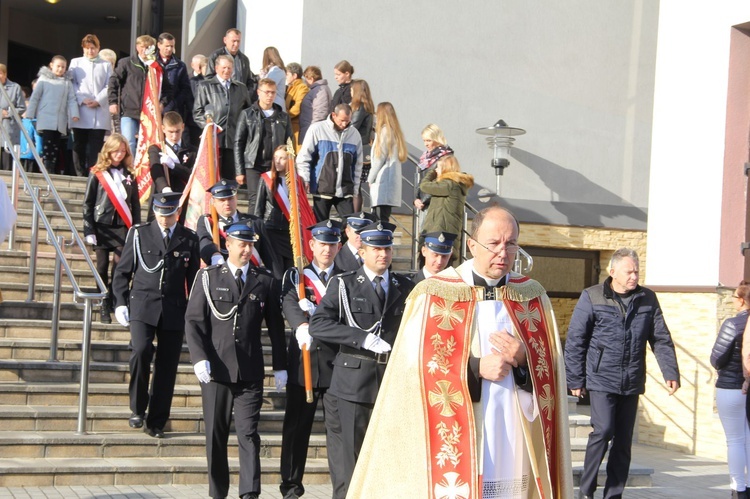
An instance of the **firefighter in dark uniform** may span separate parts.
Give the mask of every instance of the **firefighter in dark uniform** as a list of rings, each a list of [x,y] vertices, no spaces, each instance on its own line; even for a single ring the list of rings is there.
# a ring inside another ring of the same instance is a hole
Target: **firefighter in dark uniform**
[[[344,272],[353,271],[359,269],[363,264],[358,252],[361,245],[359,236],[357,231],[371,224],[376,221],[375,217],[370,213],[361,212],[342,216],[345,220],[345,242],[341,248],[335,260],[336,265]]]
[[[452,252],[452,246],[457,236],[458,235],[446,232],[431,232],[423,235],[424,239],[424,243],[421,249],[421,253],[425,262],[424,266],[415,274],[412,280],[415,285],[423,280],[435,275],[447,268]]]
[[[303,478],[310,436],[318,401],[330,384],[334,358],[339,346],[312,339],[309,334],[309,319],[325,292],[326,286],[332,277],[342,272],[334,263],[341,238],[341,226],[339,222],[327,220],[310,227],[312,238],[309,243],[313,253],[313,261],[304,268],[305,297],[300,301],[297,286],[300,278],[295,267],[286,272],[283,286],[284,292],[282,306],[286,320],[295,332],[295,338],[290,340],[287,357],[289,381],[286,390],[286,408],[283,425],[280,472],[282,481],[280,490],[285,499],[300,497],[304,494]],[[304,385],[304,373],[302,368],[301,349],[304,344],[310,349],[313,395],[313,403],[307,403]]]
[[[154,221],[134,226],[129,230],[120,261],[115,270],[113,282],[113,293],[116,305],[115,316],[119,323],[130,328],[131,337],[130,376],[129,388],[131,415],[129,425],[134,428],[142,427],[145,419],[147,434],[159,438],[165,437],[163,430],[169,417],[178,365],[183,343],[184,329],[184,317],[187,305],[187,292],[191,287],[200,265],[197,234],[178,223],[180,193],[160,193],[153,198]],[[156,355],[151,390],[149,393],[150,366],[155,351]],[[153,344],[155,337],[159,340],[155,350]]]
[[[283,276],[284,270],[280,260],[269,245],[269,240],[265,235],[265,230],[262,219],[249,214],[237,211],[237,195],[238,185],[235,181],[222,179],[208,189],[212,196],[212,201],[218,215],[219,233],[220,242],[219,247],[214,243],[212,233],[212,220],[210,215],[202,215],[198,220],[196,230],[199,238],[200,252],[201,259],[208,265],[217,265],[225,262],[227,253],[225,245],[226,234],[224,229],[233,223],[243,220],[252,220],[254,232],[259,236],[254,246],[255,250],[250,262],[255,266],[265,267],[271,271],[276,279],[280,281]]]
[[[310,320],[309,333],[314,339],[339,344],[339,351],[335,359],[331,385],[324,397],[325,420],[327,436],[327,450],[334,498],[345,498],[348,488],[390,354],[390,350],[395,340],[403,314],[406,299],[414,285],[408,278],[389,271],[391,263],[394,225],[380,222],[359,230],[362,245],[359,251],[364,265],[358,270],[341,274],[330,281],[325,295]]]
[[[239,222],[226,227],[227,260],[222,264],[209,266],[199,271],[192,289],[185,318],[186,336],[195,373],[200,382],[205,425],[209,483],[209,494],[216,499],[226,497],[229,490],[229,471],[227,453],[227,443],[233,408],[236,433],[238,437],[240,469],[239,491],[241,498],[257,498],[260,493],[260,439],[257,429],[262,401],[265,372],[261,339],[261,324],[264,319],[272,345],[272,361],[277,390],[281,390],[286,383],[286,353],[283,319],[281,315],[279,293],[269,270],[250,265],[253,246],[257,238],[252,223]]]

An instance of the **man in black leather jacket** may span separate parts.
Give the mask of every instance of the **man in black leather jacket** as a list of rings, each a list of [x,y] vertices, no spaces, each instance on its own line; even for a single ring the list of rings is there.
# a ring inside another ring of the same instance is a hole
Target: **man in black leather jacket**
[[[288,116],[274,100],[276,93],[276,84],[273,80],[265,78],[258,83],[258,101],[242,112],[238,119],[237,128],[234,140],[234,158],[236,179],[239,184],[247,183],[248,196],[250,209],[254,212],[257,196],[260,176],[271,169],[275,149],[293,136],[290,120]]]

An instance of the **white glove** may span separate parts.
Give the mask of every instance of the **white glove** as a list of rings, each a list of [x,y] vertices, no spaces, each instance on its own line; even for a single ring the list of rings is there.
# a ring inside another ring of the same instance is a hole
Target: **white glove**
[[[222,255],[218,254],[214,254],[211,258],[211,265],[224,264],[225,260]]]
[[[274,372],[274,378],[276,390],[280,391],[286,386],[288,378],[287,370],[279,370]]]
[[[211,372],[210,364],[208,360],[202,360],[194,365],[194,371],[196,375],[201,383],[209,383],[211,380],[210,372]]]
[[[115,318],[122,326],[127,327],[129,326],[129,312],[128,307],[123,305],[124,306],[119,306],[115,308]]]
[[[389,352],[391,349],[391,345],[384,340],[377,336],[369,332],[363,344],[363,348],[379,354]]]
[[[87,244],[92,245],[92,246],[97,244],[97,240],[96,235],[90,234],[92,235],[89,235],[85,236],[84,241]]]
[[[162,193],[171,193],[174,191],[171,189],[172,188],[168,186],[163,188]]]
[[[314,314],[315,311],[317,307],[316,305],[306,298],[302,298],[304,299],[299,300],[299,306],[302,311],[306,312],[310,315]]]
[[[160,163],[165,166],[170,167],[168,168],[172,169],[175,167],[176,163],[175,159],[174,159],[166,153],[161,152],[163,153],[160,153]]]
[[[312,338],[309,333],[309,325],[303,324],[298,327],[295,333],[295,336],[299,345],[300,349],[303,349],[305,346],[309,348],[312,342]]]

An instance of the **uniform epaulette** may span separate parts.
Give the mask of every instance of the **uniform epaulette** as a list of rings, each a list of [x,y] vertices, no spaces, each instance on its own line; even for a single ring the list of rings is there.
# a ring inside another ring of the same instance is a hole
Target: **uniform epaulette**
[[[197,235],[197,232],[194,230],[184,226],[182,227],[188,232]]]
[[[350,270],[352,271],[348,271],[338,274],[335,276],[333,277],[343,277],[355,274],[358,271],[356,270]]]
[[[132,225],[132,227],[130,228],[137,229],[143,227],[149,224],[151,222],[145,222],[141,223]]]
[[[203,268],[206,270],[210,270],[218,268],[222,266],[224,264],[212,264],[214,265],[209,265]]]
[[[256,274],[272,276],[272,272],[268,269],[264,267],[256,267],[252,266],[248,269],[248,273],[249,272]]]

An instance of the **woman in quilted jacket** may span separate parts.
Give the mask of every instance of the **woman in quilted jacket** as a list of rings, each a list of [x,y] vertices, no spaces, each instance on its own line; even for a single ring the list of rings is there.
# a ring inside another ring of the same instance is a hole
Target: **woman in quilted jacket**
[[[711,353],[710,361],[713,367],[717,369],[716,394],[716,403],[720,419],[725,432],[727,444],[727,457],[730,476],[731,498],[746,499],[750,461],[750,429],[745,410],[747,386],[744,382],[741,351],[743,335],[750,311],[750,283],[742,281],[732,296],[734,305],[738,311],[737,315],[724,321],[720,329]]]

